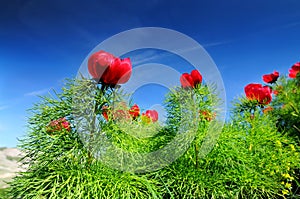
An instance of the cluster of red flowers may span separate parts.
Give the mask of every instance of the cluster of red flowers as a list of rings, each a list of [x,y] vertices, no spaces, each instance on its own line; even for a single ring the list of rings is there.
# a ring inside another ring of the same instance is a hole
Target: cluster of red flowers
[[[98,82],[106,85],[113,86],[126,83],[129,79],[131,75],[132,71],[132,65],[130,59],[130,58],[121,59],[107,52],[101,50],[91,55],[88,60],[88,70],[92,77]]]
[[[272,91],[272,90],[271,86],[264,86],[261,84],[252,83],[247,85],[244,88],[246,96],[249,100],[255,100],[259,102],[259,104],[266,105],[270,103],[272,99],[272,93],[276,95],[279,94],[277,90]],[[275,71],[273,73],[269,74],[263,75],[262,80],[266,83],[272,84],[276,82],[279,76],[279,72]],[[293,65],[289,71],[289,77],[292,78],[296,78],[296,77],[300,70],[300,62],[298,62]],[[268,107],[268,111],[272,110]]]
[[[102,109],[102,114],[104,118],[108,121],[110,118],[114,120],[128,120],[132,119],[134,120],[141,116],[142,121],[148,123],[152,122],[156,122],[158,119],[158,112],[155,110],[146,110],[146,112],[141,115],[140,114],[140,109],[138,105],[136,104],[135,104],[130,108],[129,109],[127,108],[125,103],[120,103],[121,105],[120,109],[110,110],[111,109],[107,106],[103,106]]]
[[[66,119],[65,117],[61,118],[60,118],[56,120],[51,121],[47,127],[47,131],[48,133],[52,133],[58,131],[62,131],[64,129],[68,131],[72,130],[71,129],[70,124]]]
[[[183,73],[180,78],[180,81],[183,88],[195,88],[197,85],[202,83],[202,76],[198,70],[192,70],[190,74],[186,73]]]

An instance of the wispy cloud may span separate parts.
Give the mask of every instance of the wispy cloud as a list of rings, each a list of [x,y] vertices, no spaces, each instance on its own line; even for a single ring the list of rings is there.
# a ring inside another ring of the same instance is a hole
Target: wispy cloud
[[[165,52],[158,52],[149,50],[135,55],[134,55],[132,59],[132,64],[136,66],[139,65],[150,62],[152,62],[159,59],[165,58],[166,56],[170,56],[170,54]]]
[[[218,46],[227,44],[233,42],[230,40],[226,40],[228,41],[222,41],[214,42],[201,45],[204,47],[204,48]]]
[[[24,96],[36,96],[41,95],[46,93],[51,89],[49,88],[45,88],[47,89],[43,89],[30,92],[24,94]]]
[[[300,26],[300,22],[297,21],[297,22],[288,23],[282,26],[282,28],[291,28],[296,26]]]
[[[0,111],[6,109],[10,107],[6,105],[2,105],[1,107],[0,105]]]
[[[153,61],[162,59],[173,55],[167,52],[160,52],[148,50],[145,52],[144,52],[137,54],[132,57],[132,62],[134,66],[140,65],[146,63],[153,62]],[[226,41],[221,41],[203,44],[201,44],[203,48],[213,47],[223,45],[225,45],[232,42],[232,40],[224,40]],[[188,48],[178,49],[177,50],[178,53],[187,53],[191,51],[191,52],[199,49],[199,46],[195,45],[197,46],[189,46]]]

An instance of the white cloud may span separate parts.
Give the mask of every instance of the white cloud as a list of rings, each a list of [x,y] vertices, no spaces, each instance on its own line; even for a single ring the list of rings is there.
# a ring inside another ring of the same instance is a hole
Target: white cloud
[[[43,89],[30,92],[24,94],[24,96],[36,96],[44,94],[48,92],[49,92],[50,89],[48,88],[44,89]]]

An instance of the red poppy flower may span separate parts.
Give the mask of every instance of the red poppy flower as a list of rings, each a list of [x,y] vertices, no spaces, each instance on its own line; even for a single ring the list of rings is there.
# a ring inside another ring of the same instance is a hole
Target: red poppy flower
[[[112,54],[106,52],[101,50],[102,51],[97,52],[90,56],[89,60],[88,61],[88,70],[91,75],[96,81],[104,83],[108,85],[124,84],[125,83],[129,80],[130,76],[131,76],[132,68],[131,62],[129,58],[122,59],[114,57]]]
[[[150,121],[155,122],[158,120],[158,112],[155,110],[147,110],[146,112],[142,114],[142,120],[147,121],[145,122],[150,123]]]
[[[300,62],[295,63],[292,67],[292,69],[296,71],[300,71]]]
[[[194,82],[194,88],[197,84],[201,84],[202,82],[202,76],[198,70],[192,70],[191,75],[192,78]]]
[[[296,77],[300,70],[300,62],[298,62],[294,64],[289,71],[289,77],[292,78],[296,78]]]
[[[297,75],[299,71],[297,71],[290,69],[289,72],[289,77],[292,78],[296,78]]]
[[[132,71],[132,67],[131,63],[130,58],[121,59],[119,58],[115,58],[114,60],[104,73],[102,77],[104,83],[108,84],[109,85],[123,84],[127,82],[129,79],[131,75]]]
[[[263,75],[263,81],[267,83],[272,83],[276,82],[279,76],[279,72],[275,71],[273,73],[269,74]]]
[[[134,104],[129,110],[129,114],[131,115],[133,119],[137,118],[140,114],[140,110],[137,104]]]
[[[183,73],[180,78],[180,81],[183,88],[189,88],[193,87],[194,84],[193,79],[190,74],[186,73]]]
[[[101,78],[106,69],[111,65],[115,58],[112,54],[109,53],[102,50],[92,54],[88,60],[88,70],[92,77],[98,81],[101,80],[99,81],[103,80]]]
[[[197,85],[202,83],[202,76],[198,70],[194,70],[190,73],[192,74],[184,73],[182,74],[180,78],[180,81],[183,88],[195,88],[196,86]]]
[[[271,88],[267,86],[262,86],[261,84],[257,84],[251,83],[253,84],[249,84],[244,88],[246,96],[249,100],[256,100],[261,104],[265,104],[265,105],[270,103],[272,99],[271,92],[272,94]]]

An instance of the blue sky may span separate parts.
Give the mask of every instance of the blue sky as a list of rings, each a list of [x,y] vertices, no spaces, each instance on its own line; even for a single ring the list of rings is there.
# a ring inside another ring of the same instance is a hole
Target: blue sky
[[[134,28],[151,26],[169,28],[184,33],[199,42],[207,51],[213,59],[221,72],[227,93],[227,99],[229,103],[233,98],[243,94],[243,87],[250,82],[262,82],[261,76],[276,69],[282,74],[286,73],[291,65],[300,60],[300,0],[286,0],[242,1],[238,0],[218,1],[188,1],[154,0],[142,1],[132,0],[122,1],[114,0],[110,1],[42,0],[8,0],[0,2],[0,146],[16,146],[16,137],[22,137],[25,133],[27,110],[40,99],[35,95],[43,95],[53,88],[59,90],[63,85],[63,79],[75,77],[82,62],[90,51],[102,41],[113,35],[126,30]]]

